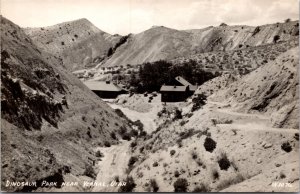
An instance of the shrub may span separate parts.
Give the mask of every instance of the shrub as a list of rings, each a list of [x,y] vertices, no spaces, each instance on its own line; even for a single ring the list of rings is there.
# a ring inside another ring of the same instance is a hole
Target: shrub
[[[132,192],[133,190],[136,186],[136,185],[133,178],[130,176],[129,176],[123,181],[127,183],[126,184],[125,186],[121,186],[119,189],[119,192]]]
[[[275,35],[273,38],[273,42],[276,43],[277,43],[280,38],[280,36],[279,35]]]
[[[138,130],[143,131],[144,127],[143,123],[139,120],[137,120],[132,123],[132,124],[136,126],[137,126]]]
[[[130,141],[131,139],[131,138],[130,134],[126,133],[122,135],[122,139],[125,140]]]
[[[175,110],[175,115],[173,119],[174,121],[177,120],[182,119],[182,110],[179,110],[177,107]]]
[[[252,36],[256,36],[255,35],[260,32],[260,27],[256,27],[254,31],[253,32]]]
[[[105,148],[106,147],[110,147],[111,146],[110,142],[106,141],[104,143]]]
[[[116,114],[120,117],[126,118],[126,115],[121,111],[123,110],[117,109],[115,109]]]
[[[192,155],[192,159],[195,159],[193,160],[197,159],[198,156],[196,152],[194,150],[191,155]]]
[[[85,170],[83,174],[86,176],[87,176],[94,179],[96,178],[96,174],[93,167],[90,165],[86,165],[85,168]]]
[[[175,150],[171,150],[170,153],[171,157],[172,156],[177,152]]]
[[[193,112],[201,108],[206,104],[207,96],[202,93],[200,94],[199,94],[194,98],[192,100],[193,104],[194,103],[191,110]]]
[[[174,187],[174,192],[186,192],[187,190],[188,184],[187,180],[183,178],[180,178],[176,180],[173,185]]]
[[[158,185],[155,179],[151,179],[150,182],[150,187],[152,188],[152,192],[157,192],[159,189]]]
[[[193,191],[191,191],[195,193],[210,192],[210,188],[206,185],[205,185],[202,183],[200,183],[200,185],[195,187]]]
[[[281,149],[285,151],[286,152],[291,152],[292,151],[292,147],[289,142],[285,142],[281,145]]]
[[[104,157],[103,152],[102,154],[100,150],[98,150],[95,155],[97,157]]]
[[[221,153],[221,155],[218,161],[219,166],[221,170],[226,170],[227,172],[227,170],[230,166],[231,165],[230,162],[227,157],[226,153]]]
[[[157,167],[158,166],[158,162],[157,161],[153,163],[153,167]]]
[[[213,151],[216,147],[216,143],[212,138],[208,137],[206,137],[204,144],[205,150],[211,153],[213,152]]]
[[[174,175],[176,178],[180,176],[179,170],[178,172],[177,169],[174,173]]]
[[[138,158],[134,156],[132,156],[129,160],[128,165],[130,168],[134,166],[133,165],[138,161]]]
[[[136,147],[137,146],[137,142],[135,141],[131,143],[130,146],[132,148]]]
[[[115,132],[111,132],[110,135],[112,139],[116,140],[117,138]]]
[[[212,176],[213,180],[215,180],[219,179],[219,175],[220,176],[218,171],[215,169],[213,169],[212,172]]]

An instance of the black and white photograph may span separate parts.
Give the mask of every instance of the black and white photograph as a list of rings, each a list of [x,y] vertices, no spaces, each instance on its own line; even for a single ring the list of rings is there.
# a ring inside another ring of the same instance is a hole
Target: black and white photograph
[[[0,0],[1,100],[1,192],[82,192],[121,192],[191,192],[195,193],[228,192],[299,192],[299,42],[299,0]]]

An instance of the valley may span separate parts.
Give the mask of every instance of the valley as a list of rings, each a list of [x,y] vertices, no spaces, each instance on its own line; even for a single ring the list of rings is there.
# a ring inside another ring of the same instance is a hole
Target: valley
[[[8,192],[295,192],[299,190],[299,22],[287,20],[283,22],[256,26],[222,24],[201,29],[178,30],[161,26],[156,26],[136,34],[112,35],[99,29],[86,18],[62,23],[53,26],[34,28],[22,28],[5,18],[1,17],[1,110],[1,144],[2,172],[1,189]],[[5,186],[6,181],[15,182],[36,182],[37,185]],[[91,86],[86,83],[93,80]]]

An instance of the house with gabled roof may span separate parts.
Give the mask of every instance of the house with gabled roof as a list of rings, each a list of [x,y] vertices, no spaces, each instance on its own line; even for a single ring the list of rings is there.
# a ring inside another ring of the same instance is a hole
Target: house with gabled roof
[[[186,80],[182,77],[180,76],[178,76],[174,79],[176,80],[176,84],[172,86],[170,85],[165,85],[161,86],[160,92],[161,94],[161,101],[164,102],[178,102],[186,100],[189,96],[193,95],[196,90],[197,90],[198,86],[193,85]]]

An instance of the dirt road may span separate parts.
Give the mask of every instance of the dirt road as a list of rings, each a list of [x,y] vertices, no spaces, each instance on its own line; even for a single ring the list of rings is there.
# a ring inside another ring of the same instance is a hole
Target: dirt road
[[[103,160],[98,163],[99,172],[95,181],[95,182],[100,183],[105,183],[105,186],[101,185],[102,186],[95,186],[92,191],[93,192],[117,192],[119,188],[120,187],[116,187],[109,185],[116,176],[119,176],[121,182],[122,178],[124,178],[127,166],[128,166],[128,161],[130,157],[130,147],[129,149],[130,142],[128,141],[122,141],[121,144],[112,146],[107,148],[98,148],[104,155],[105,156],[101,159]]]

